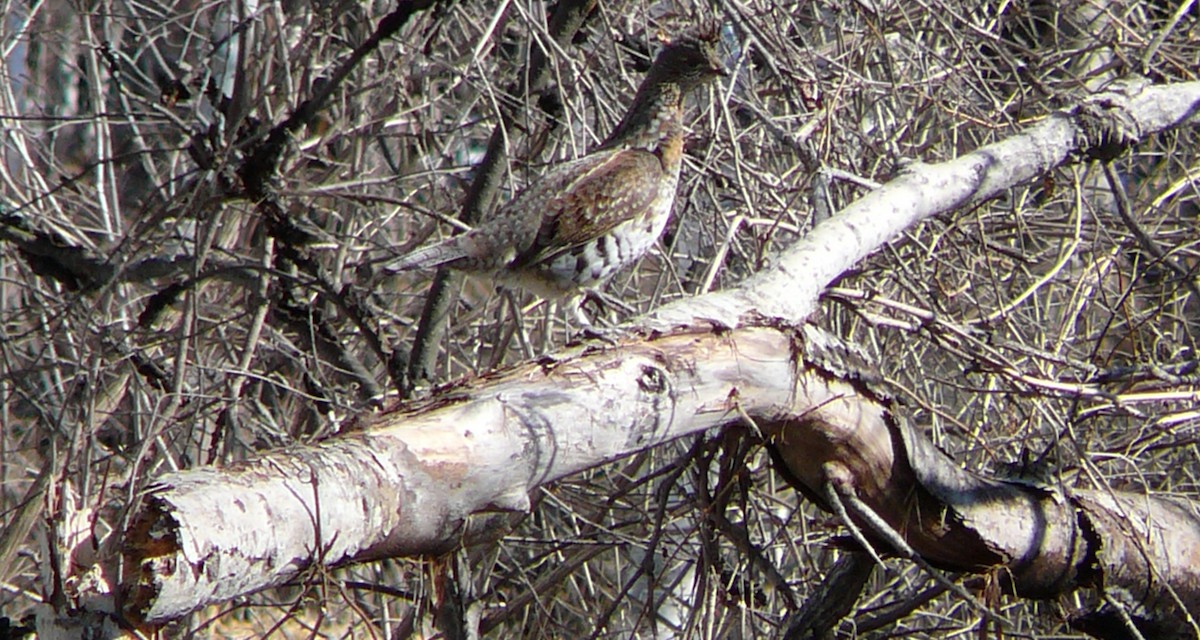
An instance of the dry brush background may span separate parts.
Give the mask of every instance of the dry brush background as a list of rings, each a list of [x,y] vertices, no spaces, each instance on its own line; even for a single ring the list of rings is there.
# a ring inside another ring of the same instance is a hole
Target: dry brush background
[[[321,437],[396,393],[424,393],[428,383],[476,373],[542,353],[577,330],[569,313],[524,297],[519,314],[483,280],[461,282],[424,366],[410,366],[432,273],[378,279],[372,265],[452,231],[497,125],[508,150],[499,199],[554,162],[576,156],[603,137],[620,117],[660,36],[703,21],[720,25],[734,80],[693,98],[688,153],[673,220],[658,250],[606,290],[636,311],[738,281],[807,228],[912,160],[940,161],[1002,138],[1058,106],[1120,77],[1142,74],[1159,83],[1197,79],[1200,8],[1165,2],[609,2],[590,6],[580,31],[555,43],[546,22],[558,5],[529,2],[416,3],[395,34],[346,62],[396,7],[384,2],[156,3],[108,1],[6,5],[1,32],[0,127],[0,614],[18,623],[37,601],[68,597],[71,587],[40,576],[75,511],[97,508],[96,535],[120,529],[132,496],[162,470],[239,460],[262,450]],[[1086,162],[1061,169],[994,202],[924,224],[859,266],[828,295],[816,322],[868,347],[934,440],[969,468],[1091,488],[1138,489],[1196,500],[1197,382],[1197,140],[1183,129],[1142,145],[1109,166]],[[715,434],[646,452],[535,495],[535,509],[495,544],[436,560],[396,560],[348,569],[191,618],[180,629],[202,635],[367,636],[457,636],[450,619],[457,602],[497,637],[766,637],[776,633],[839,557],[829,543],[840,527],[776,477],[750,431]],[[981,627],[980,614],[904,562],[877,573],[842,633],[870,637],[961,632]],[[996,597],[989,602],[1029,635],[1067,633],[1073,602],[1032,602]],[[272,172],[264,182],[253,162],[279,125],[298,112]],[[544,51],[550,78],[544,88],[524,74],[535,51]],[[1105,394],[1076,394],[1081,381],[1103,382]]]

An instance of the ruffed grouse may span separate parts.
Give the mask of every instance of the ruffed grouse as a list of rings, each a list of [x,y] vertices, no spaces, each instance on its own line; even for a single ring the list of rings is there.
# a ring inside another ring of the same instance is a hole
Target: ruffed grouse
[[[641,257],[663,232],[672,207],[681,166],[684,131],[682,107],[685,93],[725,73],[716,52],[715,36],[687,34],[668,44],[656,57],[625,116],[601,145],[581,158],[558,165],[502,206],[490,220],[467,232],[398,258],[385,267],[385,273],[445,265],[459,270],[490,273],[502,285],[516,285],[547,299],[568,297],[591,288]]]

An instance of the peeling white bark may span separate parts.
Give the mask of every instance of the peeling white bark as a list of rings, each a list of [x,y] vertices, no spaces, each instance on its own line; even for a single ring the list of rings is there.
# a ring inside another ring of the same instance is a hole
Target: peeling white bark
[[[228,470],[199,469],[170,474],[146,497],[146,507],[126,538],[127,581],[126,612],[152,622],[172,619],[200,606],[285,582],[316,561],[329,566],[384,557],[443,553],[459,543],[470,514],[498,510],[527,510],[529,491],[539,485],[676,438],[740,419],[738,410],[764,418],[827,400],[823,386],[812,385],[810,398],[795,396],[790,340],[784,332],[759,327],[730,334],[678,334],[651,341],[598,350],[581,348],[451,388],[424,406],[365,418],[358,430],[312,447],[280,451]]]
[[[1148,612],[1181,620],[1197,612],[1200,526],[1190,511],[1144,496],[1069,496],[967,474],[912,434],[851,376],[826,362],[807,362],[806,342],[789,329],[811,313],[821,290],[847,268],[919,220],[986,198],[1040,174],[1097,142],[1096,115],[1121,114],[1117,139],[1134,139],[1195,119],[1200,103],[1200,83],[1186,83],[1094,99],[1088,108],[1055,115],[1011,138],[940,165],[916,165],[822,224],[766,269],[737,288],[665,306],[632,325],[649,336],[609,348],[584,347],[446,389],[426,404],[362,419],[357,431],[312,447],[278,451],[230,470],[201,469],[166,475],[145,501],[142,513],[124,539],[123,611],[133,619],[157,624],[207,604],[282,583],[314,563],[335,565],[393,555],[441,552],[459,543],[472,513],[526,509],[531,488],[661,442],[752,416],[779,448],[791,473],[810,489],[820,488],[833,464],[866,502],[910,537],[910,545],[937,562],[971,571],[994,567],[1012,575],[1017,587],[1030,595],[1047,595],[1095,583],[1131,589]],[[922,514],[915,518],[903,498],[916,482],[924,489]],[[1143,515],[1151,528],[1135,526]]]

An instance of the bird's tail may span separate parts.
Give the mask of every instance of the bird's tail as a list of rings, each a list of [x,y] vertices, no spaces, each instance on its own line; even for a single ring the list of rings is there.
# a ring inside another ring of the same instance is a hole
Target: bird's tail
[[[386,273],[395,273],[403,271],[433,268],[449,264],[467,257],[467,253],[463,249],[458,241],[460,237],[454,237],[442,241],[430,246],[416,250],[398,258],[384,265],[382,270]]]

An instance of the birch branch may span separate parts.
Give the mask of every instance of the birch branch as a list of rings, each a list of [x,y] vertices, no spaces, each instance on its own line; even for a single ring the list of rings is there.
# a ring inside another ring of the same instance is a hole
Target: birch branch
[[[634,336],[613,347],[579,346],[508,370],[445,387],[431,400],[360,419],[350,433],[314,446],[279,451],[227,470],[199,469],[165,475],[145,497],[141,511],[124,538],[120,608],[131,621],[158,625],[201,606],[290,581],[315,564],[335,566],[389,556],[442,553],[472,538],[472,518],[490,511],[525,510],[533,487],[680,436],[752,418],[781,451],[789,472],[810,489],[824,485],[835,462],[843,480],[929,559],[963,570],[1001,570],[1021,594],[1046,595],[1108,579],[1120,586],[1158,585],[1137,602],[1149,617],[1170,609],[1175,620],[1189,620],[1200,598],[1191,570],[1164,576],[1161,569],[1182,542],[1200,541],[1196,519],[1158,500],[1126,495],[1073,497],[968,475],[907,428],[852,370],[833,364],[816,331],[801,337],[793,328],[814,310],[819,293],[838,275],[901,231],[930,216],[990,198],[1075,157],[1103,156],[1156,132],[1194,120],[1200,99],[1200,83],[1187,83],[1095,97],[1071,111],[1054,114],[1024,132],[946,163],[909,166],[900,176],[824,223],[781,255],[776,264],[731,290],[673,303],[627,325]],[[923,517],[913,524],[908,492],[920,485]],[[1160,519],[1146,531],[1127,526],[1130,512]],[[1147,562],[1116,567],[1128,550],[1137,550]]]
[[[954,160],[936,164],[913,163],[884,186],[861,197],[782,252],[775,263],[735,287],[696,298],[681,300],[661,307],[633,324],[658,330],[710,321],[731,328],[770,318],[799,322],[815,310],[818,297],[831,282],[886,242],[925,219],[991,199],[1013,187],[1021,185],[1074,158],[1108,156],[1151,135],[1173,127],[1196,122],[1200,103],[1200,81],[1148,87],[1129,93],[1112,92],[1095,95],[1074,109],[1050,114],[1043,121],[1000,142],[982,147]]]

